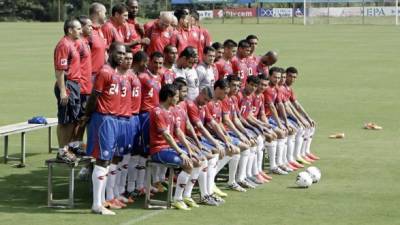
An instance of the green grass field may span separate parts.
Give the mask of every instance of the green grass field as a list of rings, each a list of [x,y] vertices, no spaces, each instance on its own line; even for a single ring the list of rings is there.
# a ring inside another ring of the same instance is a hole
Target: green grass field
[[[12,168],[12,162],[8,165],[0,164],[0,225],[71,224],[125,224],[155,224],[159,225],[200,224],[221,225],[310,224],[400,224],[400,211],[399,207],[400,187],[399,159],[400,155],[399,122],[400,106],[398,98],[400,94],[399,59],[399,28],[394,26],[328,25],[312,26],[264,24],[206,24],[215,40],[221,41],[227,38],[238,40],[251,33],[260,36],[258,53],[262,54],[271,48],[279,52],[279,65],[284,67],[294,65],[299,68],[300,74],[295,89],[299,99],[318,123],[318,129],[311,149],[323,158],[315,164],[322,170],[323,177],[321,182],[306,190],[293,188],[296,174],[285,176],[275,176],[273,182],[242,194],[230,192],[226,204],[220,207],[205,207],[187,212],[172,210],[159,211],[142,209],[142,203],[135,204],[128,209],[117,211],[118,215],[114,217],[104,217],[91,214],[89,209],[91,198],[88,194],[88,183],[77,182],[77,208],[71,210],[46,208],[47,190],[47,172],[43,160],[54,156],[47,154],[46,130],[27,134],[27,167],[22,169]],[[62,34],[62,23],[0,23],[0,97],[0,125],[24,121],[35,115],[54,117],[56,113],[56,105],[52,90],[55,79],[53,73],[53,49]],[[383,132],[362,130],[363,122],[374,121],[383,126]],[[13,154],[19,154],[19,136],[10,136],[10,149]],[[330,132],[344,131],[347,137],[342,140],[332,140],[327,138]],[[57,190],[62,194],[66,194],[65,180],[57,173]],[[3,150],[3,140],[0,146]]]

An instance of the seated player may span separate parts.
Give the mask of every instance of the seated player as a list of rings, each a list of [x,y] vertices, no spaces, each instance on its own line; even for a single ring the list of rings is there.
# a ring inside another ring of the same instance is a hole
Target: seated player
[[[177,183],[172,205],[177,209],[190,210],[190,208],[183,202],[183,193],[185,188],[189,181],[193,168],[192,160],[190,158],[191,153],[181,145],[175,141],[173,135],[176,124],[175,118],[172,113],[171,108],[175,106],[179,98],[179,94],[174,85],[168,84],[162,87],[159,93],[160,104],[151,110],[150,115],[150,153],[152,160],[159,163],[181,167],[182,169],[177,178]]]

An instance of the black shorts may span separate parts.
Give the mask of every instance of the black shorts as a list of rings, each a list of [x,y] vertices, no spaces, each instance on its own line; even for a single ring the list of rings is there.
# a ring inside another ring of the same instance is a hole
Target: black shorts
[[[80,111],[79,118],[80,118],[85,114],[87,102],[90,96],[89,94],[80,94]]]
[[[69,94],[67,105],[64,106],[60,104],[60,91],[57,84],[55,85],[54,90],[55,95],[57,99],[57,103],[58,111],[57,115],[59,124],[68,124],[73,123],[78,121],[80,113],[81,108],[80,87],[78,83],[77,83],[73,81],[67,80],[66,79],[65,84],[67,91],[68,96]]]

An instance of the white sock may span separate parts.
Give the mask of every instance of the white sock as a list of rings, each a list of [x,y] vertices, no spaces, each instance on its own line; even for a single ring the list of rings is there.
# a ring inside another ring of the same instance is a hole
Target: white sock
[[[217,164],[217,168],[216,173],[215,175],[219,173],[222,168],[229,162],[230,159],[231,161],[232,156],[225,155],[221,160],[218,160]]]
[[[275,169],[277,167],[276,162],[276,152],[278,147],[277,146],[277,141],[272,141],[272,142],[268,144],[267,149],[268,147],[268,153],[270,169]]]
[[[308,141],[306,147],[306,154],[310,154],[311,153],[310,149],[313,138],[313,136],[315,132],[315,128],[311,127],[310,129]]]
[[[259,174],[262,170],[262,166],[263,160],[265,143],[263,138],[260,135],[259,137],[259,141],[257,146],[257,150],[256,154],[257,154],[255,162],[255,170],[256,168],[255,174]]]
[[[306,151],[308,143],[307,142],[309,141],[310,135],[310,129],[306,129],[304,136],[304,139],[303,144],[301,150],[301,156],[305,156],[306,155]]]
[[[288,135],[287,148],[288,146],[287,151],[287,161],[289,162],[293,162],[294,160],[294,154],[295,140],[295,136],[297,135],[290,135],[289,137]]]
[[[201,170],[201,166],[199,167],[194,167],[192,170],[189,180],[186,185],[185,189],[184,190],[183,197],[186,198],[190,198],[192,193],[193,188],[196,183],[199,176]]]
[[[144,188],[145,181],[146,169],[146,163],[147,159],[141,156],[139,157],[138,170],[138,176],[136,182],[136,189],[139,190]],[[147,171],[150,172],[152,171]]]
[[[249,158],[250,153],[250,149],[246,149],[246,150],[241,152],[240,155],[240,157],[238,169],[238,181],[242,181],[244,180],[246,176],[247,166]]]
[[[251,177],[253,176],[252,172],[252,168],[253,168],[256,155],[256,151],[257,147],[251,147],[250,150],[249,158],[246,170],[246,177]]]
[[[240,154],[234,154],[229,162],[229,177],[228,184],[232,184],[237,182],[235,180],[238,166],[240,157]]]
[[[207,180],[207,191],[210,196],[213,192],[213,190],[212,190],[215,184],[215,178],[217,169],[217,165],[219,157],[219,154],[215,154],[213,158],[211,158],[208,162]]]
[[[301,150],[304,140],[304,131],[305,133],[304,129],[299,129],[296,135],[295,140],[295,148],[294,152],[295,150],[294,156],[295,154],[295,160],[296,160],[301,157]]]
[[[279,139],[278,138],[277,143],[276,160],[277,166],[281,166],[283,164],[282,160],[282,156],[284,151],[285,143],[284,139]]]
[[[106,186],[106,200],[109,200],[107,201],[114,199],[114,188],[116,180],[117,169],[117,165],[115,164],[111,164],[109,168],[108,176]]]
[[[121,176],[121,165],[122,167],[121,161],[117,166],[115,177],[114,191],[114,198],[118,198],[120,195],[120,189],[119,185]]]
[[[95,165],[93,171],[92,175],[93,191],[93,203],[92,208],[95,209],[99,209],[102,205],[102,196],[101,198],[102,191],[102,187],[106,185],[105,184],[107,176],[107,168]]]
[[[288,163],[287,160],[287,151],[288,147],[287,144],[288,138],[286,138],[288,137],[284,138],[284,149],[282,155],[282,164],[285,165]]]
[[[129,161],[128,168],[128,177],[127,192],[129,192],[129,193],[135,190],[135,183],[137,179],[138,175],[138,171],[137,167],[139,162],[139,156],[137,155],[133,156],[131,156]]]
[[[128,167],[131,156],[132,155],[128,154],[123,156],[123,159],[121,163],[121,172],[119,184],[119,190],[120,194],[123,194],[125,192],[125,188],[127,183]]]
[[[167,169],[167,167],[163,165],[161,165],[159,169],[158,180],[160,182],[164,182],[166,177]]]
[[[183,200],[182,196],[183,194],[184,189],[186,186],[190,176],[191,175],[182,170],[179,174],[177,178],[176,190],[175,191],[174,200],[177,201]]]
[[[155,183],[159,182],[159,176],[158,176],[160,172],[158,171],[160,171],[160,167],[158,164],[157,166],[153,166],[151,170],[152,180],[152,184],[156,184]],[[148,170],[147,172],[149,172]]]
[[[199,186],[200,192],[201,197],[204,197],[210,195],[208,194],[207,185],[207,177],[208,165],[208,161],[204,161],[204,162],[201,167],[198,179]]]
[[[108,173],[110,169],[110,166],[107,166],[106,169],[106,173],[107,171],[105,179],[102,183],[101,192],[102,190],[101,197],[101,202],[104,203],[106,202],[106,198],[105,200],[106,194],[106,188],[108,177]]]

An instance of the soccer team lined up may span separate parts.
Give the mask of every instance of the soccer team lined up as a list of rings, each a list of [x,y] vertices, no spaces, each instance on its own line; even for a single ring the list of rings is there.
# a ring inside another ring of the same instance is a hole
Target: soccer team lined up
[[[110,18],[106,19],[106,9],[101,3],[92,3],[88,15],[65,21],[64,26],[65,35],[56,46],[54,54],[54,63],[56,75],[55,94],[57,100],[59,125],[57,129],[59,147],[58,158],[66,160],[74,160],[74,153],[79,153],[83,145],[83,133],[87,130],[86,154],[94,157],[96,161],[92,174],[93,192],[92,212],[104,215],[115,215],[114,209],[123,208],[145,192],[147,187],[154,193],[165,191],[166,164],[182,168],[176,179],[176,187],[172,205],[179,210],[189,210],[204,205],[217,206],[223,204],[228,194],[220,190],[215,184],[215,176],[228,164],[229,177],[227,187],[232,190],[242,192],[268,182],[273,178],[263,171],[264,150],[269,155],[269,173],[284,175],[320,159],[309,151],[316,125],[297,100],[291,86],[299,73],[295,67],[285,69],[273,66],[278,60],[277,53],[271,51],[261,57],[254,55],[259,39],[254,35],[249,35],[237,43],[230,39],[213,43],[207,30],[199,24],[199,15],[195,10],[177,9],[174,14],[162,13],[159,18],[142,26],[135,20],[140,6],[136,0],[129,0],[124,4],[113,5]],[[198,183],[201,197],[198,203],[191,198],[192,188]],[[146,160],[160,162],[150,171],[146,171]],[[152,173],[152,186],[145,187],[145,173]]]

